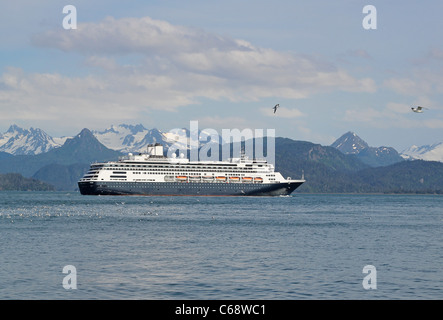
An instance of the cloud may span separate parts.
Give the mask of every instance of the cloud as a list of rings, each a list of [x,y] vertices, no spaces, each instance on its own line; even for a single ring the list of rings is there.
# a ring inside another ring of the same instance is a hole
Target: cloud
[[[430,94],[432,90],[432,87],[430,83],[426,81],[423,81],[422,77],[417,78],[403,77],[396,78],[391,78],[384,81],[384,86],[390,89],[399,94],[410,96],[413,96],[426,94]]]
[[[344,121],[353,122],[366,122],[371,123],[375,121],[377,119],[379,119],[384,117],[384,115],[383,111],[380,111],[373,108],[367,108],[365,109],[349,109],[345,111],[345,114],[343,119]]]
[[[315,57],[257,47],[246,41],[227,37],[146,17],[117,19],[109,17],[99,22],[79,23],[76,30],[53,29],[33,36],[32,44],[41,48],[54,48],[67,52],[74,52],[84,57],[84,65],[92,71],[88,76],[72,76],[55,73],[27,73],[19,69],[8,68],[0,77],[0,116],[11,115],[11,105],[15,108],[14,118],[44,116],[55,119],[66,118],[84,123],[84,115],[103,121],[121,121],[127,119],[137,119],[151,110],[177,111],[180,107],[199,103],[201,99],[222,100],[237,102],[258,101],[263,98],[276,97],[290,99],[306,98],[316,94],[338,90],[352,92],[375,92],[376,88],[373,80],[369,78],[357,79],[344,70]],[[282,111],[278,116],[297,117],[303,115],[297,110]],[[139,58],[128,63],[125,57],[135,55]]]
[[[428,55],[430,59],[443,60],[443,50],[442,50],[438,48],[434,48],[430,50]]]
[[[18,68],[8,68],[0,79],[0,117],[4,119],[63,120],[69,119],[69,122],[85,123],[93,119],[106,123],[117,120],[136,119],[142,114],[150,109],[154,109],[174,111],[174,106],[186,105],[192,102],[190,97],[185,94],[177,95],[169,83],[171,79],[157,75],[130,74],[110,75],[104,77],[100,75],[92,75],[84,77],[69,77],[52,73],[36,73],[28,74]]]
[[[438,109],[427,110],[427,112],[422,114],[412,113],[411,107],[419,104],[413,104],[409,105],[402,103],[388,102],[385,107],[378,109],[373,108],[357,109],[350,109],[346,110],[343,119],[346,122],[365,124],[378,128],[404,128],[408,129],[417,128],[439,129],[443,128],[443,120],[439,119],[440,113],[436,112]],[[433,112],[431,119],[426,116]]]
[[[439,119],[429,119],[424,121],[426,127],[428,128],[435,129],[439,129],[443,128],[443,120]]]
[[[297,125],[296,129],[298,132],[298,139],[312,142],[316,143],[320,143],[324,145],[329,145],[333,143],[337,138],[333,136],[323,134],[302,125]]]
[[[90,56],[85,60],[84,64],[89,67],[96,67],[103,70],[110,71],[115,71],[119,69],[119,66],[115,60],[115,59],[109,57],[97,56]]]
[[[237,128],[246,128],[250,127],[250,123],[246,120],[242,118],[236,117],[222,117],[215,115],[217,116],[209,116],[203,117],[198,119],[200,127],[199,129],[203,130],[204,127],[213,128],[224,128],[227,126]]]
[[[361,49],[357,49],[355,50],[350,50],[347,52],[350,57],[353,57],[367,59],[369,60],[373,58],[372,57],[366,50]]]
[[[56,48],[65,51],[87,54],[129,54],[137,53],[145,55],[158,54],[169,54],[173,52],[193,52],[197,50],[207,50],[213,48],[221,48],[225,50],[241,48],[241,44],[234,40],[205,32],[199,29],[173,25],[165,21],[153,19],[149,17],[116,19],[112,17],[108,17],[97,23],[79,23],[76,30],[55,29],[33,36],[32,41],[35,46]]]
[[[407,114],[411,112],[411,105],[407,105],[402,103],[390,102],[388,104],[387,102],[386,109],[389,111],[394,113]]]
[[[409,72],[405,75],[394,77],[387,79],[383,82],[383,86],[401,95],[421,97],[426,98],[427,96],[434,95],[443,94],[443,77],[442,73],[441,60],[443,56],[443,51],[433,50],[425,59]]]
[[[35,46],[57,48],[64,51],[77,52],[88,56],[138,54],[146,58],[143,67],[149,67],[145,71],[172,75],[197,75],[211,79],[210,84],[222,88],[219,94],[226,94],[229,100],[250,100],[279,95],[289,98],[302,98],[318,92],[336,89],[355,92],[373,92],[376,84],[370,79],[356,79],[343,70],[338,69],[313,57],[304,55],[281,52],[270,49],[256,47],[246,41],[218,35],[198,29],[175,25],[165,21],[155,20],[149,17],[116,19],[111,16],[100,22],[79,24],[77,30],[51,30],[33,37],[32,41]],[[218,83],[214,83],[214,79],[219,79]]]
[[[262,108],[260,109],[261,113],[267,116],[272,116],[282,118],[297,118],[305,116],[305,114],[300,111],[300,110],[292,108],[288,108],[281,106],[282,107],[278,108],[276,113],[274,113],[273,108]]]

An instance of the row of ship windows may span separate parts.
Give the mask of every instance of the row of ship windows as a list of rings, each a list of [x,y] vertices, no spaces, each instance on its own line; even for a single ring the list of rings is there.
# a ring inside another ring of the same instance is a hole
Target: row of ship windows
[[[128,172],[130,173],[139,175],[140,174],[164,174],[166,173],[180,175],[185,175],[191,173],[196,176],[201,175],[205,175],[208,173],[192,172],[180,171],[176,171],[172,172],[172,171],[159,170],[154,172],[147,171],[139,172],[141,171],[136,171]],[[217,170],[211,170],[213,171],[208,171],[211,172],[218,173],[222,172],[223,173],[237,175],[244,176],[245,174],[260,173],[260,172],[235,171]],[[95,173],[88,172],[85,178],[92,176],[97,177],[96,173],[94,172]],[[127,174],[127,172],[112,172],[112,174],[119,174],[123,175]],[[271,177],[276,175],[272,174],[271,175],[267,175],[265,176]]]
[[[125,175],[110,175],[110,178],[125,178],[126,180],[127,176]],[[98,178],[98,175],[94,175],[88,174],[83,177],[84,178]],[[133,174],[148,174],[148,172],[133,172]],[[275,177],[275,175],[265,175],[268,177]],[[199,174],[197,173],[194,175],[199,176],[204,174]],[[184,173],[176,173],[179,175],[184,175]],[[239,174],[241,175],[236,175],[239,176],[244,176],[244,174]],[[270,180],[274,180],[276,179],[270,178],[268,179]]]
[[[238,166],[236,164],[208,165],[179,164],[151,164],[146,165],[134,164],[121,163],[119,164],[112,164],[93,166],[98,168],[109,167],[161,167],[159,168],[167,167],[171,167],[178,168],[187,167],[210,168],[217,168],[215,167],[221,168],[234,167]],[[261,164],[257,164],[254,166],[258,167],[262,167],[267,165]],[[253,165],[251,164],[247,164],[244,166],[249,167],[253,167]]]
[[[161,170],[189,170],[193,171],[208,170],[214,170],[218,169],[223,170],[233,170],[240,169],[249,171],[258,169],[262,170],[270,167],[268,166],[262,167],[260,166],[259,168],[255,167],[256,168],[250,167],[170,167],[164,166],[166,167],[160,166],[153,167],[137,166],[113,166],[109,167],[105,167],[100,169],[107,170],[114,170],[118,169],[125,170],[133,170],[135,167],[139,170],[157,170],[154,168],[161,168]],[[92,168],[92,170],[96,170],[101,168]]]
[[[262,181],[249,181],[251,182],[233,181],[230,182],[226,181],[219,181],[214,180],[210,181],[203,181],[203,183],[210,184],[218,184],[216,185],[223,184],[233,184],[246,185],[261,184],[264,182]],[[185,184],[186,183],[190,183],[191,186],[194,183],[198,183],[201,181],[165,181],[165,183],[175,183],[173,184],[181,183]],[[135,180],[131,182],[138,182],[136,183],[145,182],[150,182],[150,185],[154,183],[149,181],[156,181],[153,179],[135,179]],[[108,180],[113,181],[126,181],[126,179],[111,178]],[[131,181],[127,181],[128,184]],[[272,180],[276,180],[274,179],[269,179]],[[89,180],[84,180],[87,181]]]
[[[196,189],[210,189],[219,188],[220,184],[207,185],[203,186],[195,186],[188,184],[187,183],[186,188],[187,189],[191,188]],[[235,188],[239,189],[246,188],[255,188],[254,184],[223,184],[223,186]],[[129,188],[132,186],[128,186],[128,183],[121,183],[115,182],[111,184],[113,185],[109,185],[103,184],[98,186],[101,187],[122,187]],[[149,185],[154,188],[160,186],[164,189],[164,183],[156,184],[158,183],[150,183]],[[134,187],[139,187],[136,185],[134,185]],[[181,190],[180,188],[177,190]],[[218,191],[222,191],[221,189]]]
[[[133,173],[134,174],[140,174],[143,172],[144,174],[171,173],[181,174],[184,172],[190,173],[209,172],[216,172],[237,173],[249,173],[247,174],[256,173],[265,173],[270,171],[268,170],[256,170],[252,171],[242,170],[202,170],[170,169],[148,169],[150,170],[140,171],[128,171]],[[115,171],[113,173],[121,174],[125,174],[128,172],[124,171],[115,172],[117,171]],[[141,169],[136,169],[139,170],[143,170]]]
[[[139,172],[135,171],[131,173],[134,174],[162,174],[162,172]],[[230,172],[222,171],[228,173],[229,176],[229,173],[238,176],[244,176],[244,174],[236,174],[240,172],[239,171],[235,172]],[[193,175],[198,176],[203,176],[207,174],[200,173],[196,172],[198,173],[193,173]],[[187,173],[181,172],[177,172],[174,174],[179,175],[184,175]],[[268,177],[274,177],[275,175],[273,174],[271,175],[265,175]],[[115,174],[116,174],[116,172],[112,172]],[[216,171],[214,172],[218,172],[220,171]],[[126,174],[126,173],[127,172],[123,173]],[[169,171],[168,173],[170,173]],[[123,174],[122,172],[121,174]]]

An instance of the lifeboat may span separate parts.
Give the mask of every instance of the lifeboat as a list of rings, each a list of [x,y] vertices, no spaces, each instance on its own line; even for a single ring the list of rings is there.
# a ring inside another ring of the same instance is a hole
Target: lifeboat
[[[190,175],[189,180],[194,182],[199,181],[200,181],[200,176],[191,176]]]
[[[216,177],[216,180],[219,181],[223,182],[226,181],[226,177],[222,176],[220,176]]]
[[[176,176],[176,179],[180,181],[186,181],[187,180],[187,176]]]
[[[201,178],[205,181],[211,181],[215,178],[212,176],[204,176]]]
[[[239,182],[240,180],[240,178],[238,177],[229,177],[229,181],[235,182]]]
[[[253,180],[253,178],[251,177],[244,177],[242,178],[243,182],[252,182]]]
[[[258,183],[262,183],[263,182],[263,178],[259,177],[255,177],[257,178],[254,178],[254,182]]]

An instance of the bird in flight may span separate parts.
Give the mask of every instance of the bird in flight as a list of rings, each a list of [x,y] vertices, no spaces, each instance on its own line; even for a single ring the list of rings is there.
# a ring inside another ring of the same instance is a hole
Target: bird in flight
[[[279,106],[279,104],[276,104],[273,108],[275,114],[277,110],[277,109]]]
[[[411,108],[413,112],[420,113],[422,113],[424,108],[425,110],[426,108],[419,106],[418,105],[415,109],[414,107]]]

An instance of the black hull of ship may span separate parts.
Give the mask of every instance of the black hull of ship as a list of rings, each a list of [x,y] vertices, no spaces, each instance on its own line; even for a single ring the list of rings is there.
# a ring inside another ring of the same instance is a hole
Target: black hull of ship
[[[82,195],[135,195],[158,196],[278,196],[289,195],[304,182],[302,181],[293,181],[282,183],[263,184],[265,183],[256,184],[250,183],[246,184],[238,183],[192,183],[170,182],[88,182],[78,182],[79,190]]]

